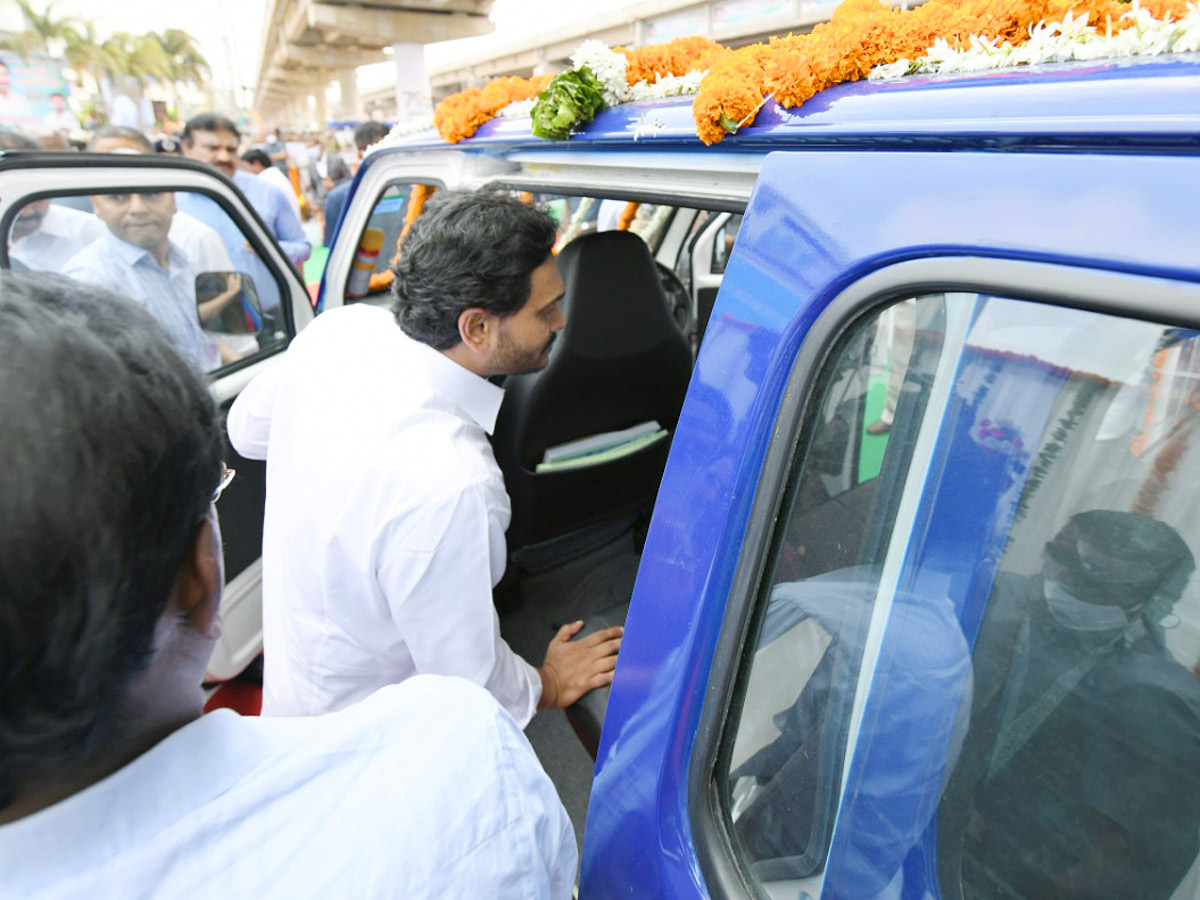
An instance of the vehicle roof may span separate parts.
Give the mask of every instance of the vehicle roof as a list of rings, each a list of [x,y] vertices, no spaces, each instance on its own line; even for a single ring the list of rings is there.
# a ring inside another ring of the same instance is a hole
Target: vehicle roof
[[[1112,152],[1158,147],[1168,152],[1200,147],[1200,53],[1162,56],[1062,63],[968,73],[908,76],[888,83],[863,81],[827,88],[798,109],[786,110],[769,99],[753,124],[720,142],[721,151],[764,152],[794,145],[811,148],[861,145],[863,149],[961,148],[1078,150],[1081,145],[1099,145]],[[690,96],[667,100],[625,104],[600,113],[587,129],[562,143],[534,138],[527,118],[497,118],[483,125],[474,137],[450,146],[431,130],[401,139],[386,150],[437,149],[494,152],[520,148],[570,148],[599,150],[619,144],[710,152],[695,135]]]

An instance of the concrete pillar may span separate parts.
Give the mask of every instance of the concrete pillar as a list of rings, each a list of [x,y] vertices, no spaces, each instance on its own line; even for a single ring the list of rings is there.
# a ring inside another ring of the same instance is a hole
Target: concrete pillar
[[[314,94],[316,106],[316,117],[318,121],[318,128],[323,131],[327,126],[329,120],[326,93],[327,84],[322,84],[315,89]]]
[[[361,108],[360,98],[357,83],[356,68],[341,69],[338,73],[338,80],[341,92],[341,98],[340,107],[337,112],[337,118],[344,120],[359,120],[363,118]]]
[[[432,116],[432,90],[425,62],[423,45],[415,43],[397,43],[392,46],[396,75],[396,123],[426,120]]]

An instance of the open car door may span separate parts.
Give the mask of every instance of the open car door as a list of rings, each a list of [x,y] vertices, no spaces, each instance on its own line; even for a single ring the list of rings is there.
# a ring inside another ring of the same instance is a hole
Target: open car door
[[[256,375],[275,362],[297,332],[313,319],[313,309],[297,272],[238,190],[212,167],[190,161],[145,155],[10,152],[0,155],[0,228],[6,236],[0,262],[5,268],[63,275],[121,293],[148,307],[182,351],[210,375],[213,392],[224,414],[243,387]],[[238,475],[219,503],[227,579],[222,608],[223,632],[209,667],[209,680],[227,680],[242,671],[261,651],[261,552],[265,483],[265,464],[240,458],[227,444],[227,463]],[[152,249],[165,232],[170,245],[165,267],[155,262]]]

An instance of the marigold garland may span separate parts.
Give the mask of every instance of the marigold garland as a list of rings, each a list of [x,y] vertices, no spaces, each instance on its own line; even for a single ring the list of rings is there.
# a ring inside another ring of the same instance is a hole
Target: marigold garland
[[[1174,22],[1186,16],[1193,0],[1135,0],[1133,5],[1122,0],[930,0],[910,11],[897,8],[882,0],[843,0],[828,22],[820,23],[809,34],[791,35],[732,50],[704,37],[682,38],[641,48],[611,50],[595,41],[584,42],[573,57],[574,65],[588,65],[605,86],[606,103],[679,94],[679,78],[701,79],[692,106],[697,135],[710,146],[751,123],[769,97],[785,108],[797,108],[824,88],[865,78],[877,68],[928,54],[953,53],[980,46],[1007,50],[1028,42],[1035,27],[1070,22],[1073,28],[1086,27],[1101,35],[1116,34],[1138,25],[1137,7],[1160,22]],[[479,126],[513,104],[532,101],[552,80],[549,75],[532,78],[506,77],[452,95],[439,103],[433,119],[441,136],[451,144],[474,134]]]
[[[635,201],[630,201],[625,206],[619,215],[616,227],[616,231],[627,231],[634,220],[641,204]]]
[[[527,79],[517,76],[508,76],[495,79],[482,88],[469,88],[451,95],[439,103],[434,112],[434,124],[441,136],[449,143],[455,143],[474,134],[481,125],[495,117],[500,110],[512,103],[532,99],[549,84],[552,76],[542,75]]]
[[[768,95],[785,108],[798,107],[823,88],[865,78],[875,66],[918,55],[939,39],[956,50],[975,38],[1008,42],[1015,46],[1029,39],[1031,27],[1041,21],[1059,22],[1069,15],[1084,18],[1092,29],[1119,31],[1135,24],[1125,15],[1131,6],[1118,0],[931,0],[912,10],[899,10],[880,0],[845,0],[835,11],[830,21],[816,26],[810,34],[774,39],[767,45],[756,45],[733,52],[743,59],[721,58],[710,68],[692,105],[698,136],[709,145],[749,123]],[[1157,19],[1174,20],[1186,13],[1188,0],[1147,0],[1145,6]],[[763,71],[760,81],[752,76],[756,63]]]

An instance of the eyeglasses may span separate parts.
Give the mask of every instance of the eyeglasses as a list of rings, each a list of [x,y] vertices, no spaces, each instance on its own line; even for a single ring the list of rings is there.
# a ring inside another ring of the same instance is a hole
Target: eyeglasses
[[[218,484],[212,494],[212,502],[215,504],[234,479],[236,471],[222,462],[222,475]]]

